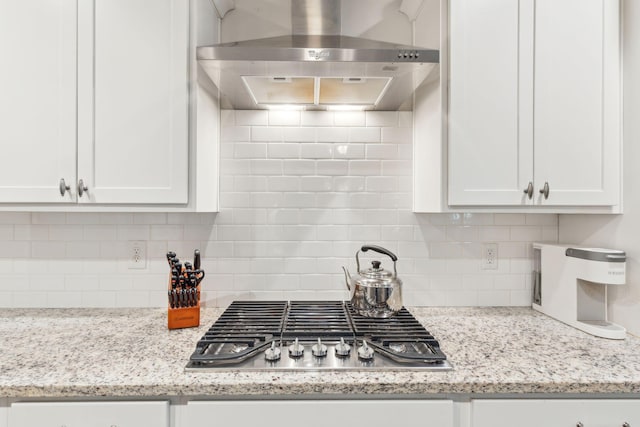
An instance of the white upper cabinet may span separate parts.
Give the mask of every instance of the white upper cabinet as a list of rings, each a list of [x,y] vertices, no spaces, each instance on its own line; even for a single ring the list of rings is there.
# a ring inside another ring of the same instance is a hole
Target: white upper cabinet
[[[535,167],[534,181],[537,192],[548,182],[550,196],[546,199],[538,193],[536,202],[545,205],[615,205],[619,201],[621,129],[619,6],[618,0],[535,0],[534,116]]]
[[[52,0],[44,2],[37,0],[0,1],[0,51],[2,55],[2,65],[0,69],[0,148],[3,161],[0,170],[0,202],[45,202],[66,203],[75,202],[75,190],[60,192],[60,182],[63,178],[66,186],[75,187],[76,174],[76,0]]]
[[[621,146],[619,0],[450,0],[450,81],[448,129],[448,205],[453,206],[491,206],[610,207],[620,204]]]
[[[33,0],[3,0],[0,4],[0,46],[3,56],[3,65],[0,70],[0,145],[5,161],[0,169],[0,203],[11,203],[0,208],[23,206],[44,209],[66,203],[98,206],[135,205],[187,206],[189,190],[189,65],[190,57],[189,0],[53,0],[45,2]]]
[[[186,203],[188,186],[188,113],[189,9],[187,0],[96,0],[79,2],[78,84],[79,100],[78,157],[78,180],[82,179],[89,190],[79,198],[79,202],[102,203]]]

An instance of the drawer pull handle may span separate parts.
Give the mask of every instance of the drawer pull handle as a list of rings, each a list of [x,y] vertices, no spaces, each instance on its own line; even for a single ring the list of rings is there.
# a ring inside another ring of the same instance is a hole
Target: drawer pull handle
[[[526,194],[528,198],[528,199],[532,199],[533,193],[534,192],[533,183],[530,181],[527,187],[524,191],[524,194]]]
[[[548,182],[545,182],[544,187],[538,191],[542,194],[543,194],[545,199],[548,199],[549,195],[549,186]]]
[[[70,186],[68,185],[66,185],[64,178],[61,178],[59,184],[59,189],[61,196],[64,196],[66,191],[70,191]]]
[[[84,184],[83,179],[80,179],[78,183],[78,194],[81,198],[85,192],[88,192],[88,187]]]

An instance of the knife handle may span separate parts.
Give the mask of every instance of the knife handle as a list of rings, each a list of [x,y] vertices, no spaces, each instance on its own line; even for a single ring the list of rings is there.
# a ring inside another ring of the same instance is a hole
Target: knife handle
[[[199,270],[201,265],[201,259],[200,252],[197,248],[194,252],[194,257],[193,266],[194,270]]]

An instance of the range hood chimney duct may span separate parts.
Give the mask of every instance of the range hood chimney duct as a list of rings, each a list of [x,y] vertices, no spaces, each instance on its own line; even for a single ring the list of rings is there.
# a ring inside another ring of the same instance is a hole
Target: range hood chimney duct
[[[291,7],[292,35],[332,35],[339,36],[341,33],[341,13],[342,7],[341,0],[292,0]]]

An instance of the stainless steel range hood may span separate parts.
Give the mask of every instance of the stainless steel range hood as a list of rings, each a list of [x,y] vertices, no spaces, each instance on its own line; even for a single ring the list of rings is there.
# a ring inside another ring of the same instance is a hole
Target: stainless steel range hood
[[[341,0],[292,0],[292,35],[198,47],[197,56],[201,66],[220,90],[222,108],[239,109],[263,109],[275,105],[299,105],[309,109],[325,109],[332,106],[357,106],[365,109],[388,110],[411,109],[410,96],[435,67],[439,60],[439,51],[340,35],[341,19]]]

